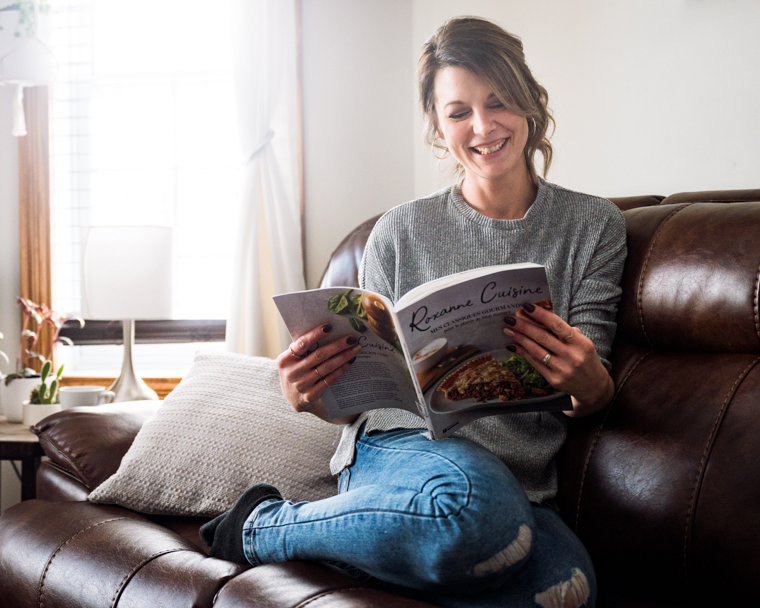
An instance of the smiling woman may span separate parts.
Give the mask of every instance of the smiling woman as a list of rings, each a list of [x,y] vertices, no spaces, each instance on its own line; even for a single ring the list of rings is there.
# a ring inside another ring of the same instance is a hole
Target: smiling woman
[[[423,420],[410,408],[384,408],[331,420],[335,424],[347,423],[330,467],[339,476],[339,496],[297,504],[283,500],[275,488],[259,483],[243,493],[232,509],[201,528],[201,538],[211,546],[210,555],[256,566],[296,559],[336,561],[382,588],[450,608],[551,605],[594,607],[596,591],[594,572],[588,553],[552,508],[557,489],[556,456],[566,438],[566,416],[581,416],[603,409],[612,399],[613,385],[608,369],[626,247],[625,221],[611,201],[563,189],[537,176],[533,159],[540,151],[547,169],[552,153],[545,134],[550,123],[546,92],[532,79],[519,39],[490,21],[464,17],[447,22],[425,42],[419,64],[420,97],[431,137],[438,137],[461,166],[462,182],[391,209],[376,222],[364,250],[359,277],[360,288],[381,294],[395,303],[428,281],[488,265],[531,262],[545,266],[551,294],[552,310],[521,300],[526,317],[507,315],[497,336],[511,337],[506,349],[519,355],[553,387],[572,396],[572,408],[564,412],[504,412],[468,425],[444,441],[429,441]],[[328,420],[321,396],[347,372],[360,355],[355,337],[330,339],[331,324],[307,330],[277,358],[281,387],[292,408]],[[496,363],[479,354],[464,383],[482,385],[469,396],[479,399],[494,394],[481,382],[493,376]],[[510,372],[495,379],[507,391],[546,391],[546,384]],[[422,312],[415,322],[443,315],[462,316],[454,307]],[[381,403],[379,391],[367,394]]]

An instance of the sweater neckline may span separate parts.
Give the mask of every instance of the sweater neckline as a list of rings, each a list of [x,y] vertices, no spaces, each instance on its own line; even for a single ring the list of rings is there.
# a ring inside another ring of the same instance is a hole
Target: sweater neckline
[[[482,214],[470,206],[463,197],[461,191],[461,183],[452,185],[449,196],[449,200],[453,208],[467,220],[489,229],[506,230],[521,230],[525,229],[545,215],[545,210],[550,205],[551,191],[544,179],[539,177],[537,195],[522,219],[505,220],[490,218]]]

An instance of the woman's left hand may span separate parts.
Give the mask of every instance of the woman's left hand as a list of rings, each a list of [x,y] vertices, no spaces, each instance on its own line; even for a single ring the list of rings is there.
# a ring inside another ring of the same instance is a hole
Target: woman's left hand
[[[578,328],[573,328],[557,315],[543,308],[524,303],[522,310],[529,317],[544,326],[544,328],[512,315],[506,315],[504,333],[514,340],[513,348],[518,355],[522,356],[555,388],[571,396],[574,410],[564,412],[569,416],[582,416],[601,410],[611,401],[614,394],[614,383],[600,359],[591,340],[582,334]]]

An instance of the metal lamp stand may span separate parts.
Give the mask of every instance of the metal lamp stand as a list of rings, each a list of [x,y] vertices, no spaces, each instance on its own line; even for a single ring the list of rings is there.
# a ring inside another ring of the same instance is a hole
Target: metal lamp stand
[[[123,332],[123,337],[124,353],[122,369],[120,375],[108,389],[116,394],[113,402],[119,402],[145,400],[158,400],[158,395],[146,385],[144,381],[135,374],[132,361],[132,348],[134,344],[135,334],[135,324],[134,320],[122,320]]]

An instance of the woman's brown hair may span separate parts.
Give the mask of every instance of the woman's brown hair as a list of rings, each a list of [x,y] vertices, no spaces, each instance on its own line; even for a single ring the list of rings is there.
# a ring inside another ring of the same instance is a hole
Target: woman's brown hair
[[[421,106],[426,120],[426,136],[428,143],[433,144],[438,134],[438,124],[435,107],[435,77],[438,71],[447,67],[460,67],[466,69],[484,80],[507,109],[512,112],[525,117],[528,121],[529,134],[524,153],[531,177],[535,183],[537,179],[534,158],[537,151],[543,156],[543,175],[547,175],[552,159],[552,149],[547,132],[554,121],[548,106],[548,93],[535,79],[526,63],[521,40],[490,21],[475,17],[460,17],[449,21],[424,43],[418,65],[418,80]]]

